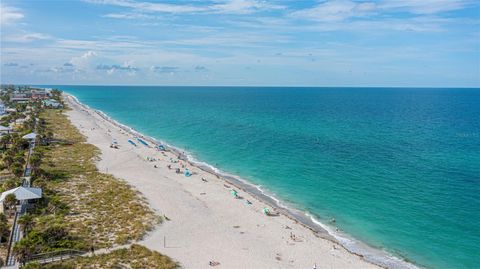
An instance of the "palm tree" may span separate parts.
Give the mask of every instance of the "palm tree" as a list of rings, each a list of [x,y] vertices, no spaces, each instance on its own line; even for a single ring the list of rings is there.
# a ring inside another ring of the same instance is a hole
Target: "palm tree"
[[[29,214],[25,214],[18,220],[18,224],[22,227],[23,233],[25,235],[31,230],[34,224],[34,219],[33,215]]]
[[[25,237],[19,241],[15,244],[13,249],[14,255],[21,264],[24,265],[27,260],[33,253],[35,249],[35,243],[27,237]]]
[[[6,151],[3,156],[2,160],[5,166],[9,167],[13,163],[14,159],[12,155],[7,153],[9,152],[7,151]]]
[[[0,213],[0,243],[1,243],[8,240],[8,237],[10,233],[7,217],[2,213]]]
[[[9,190],[14,188],[18,186],[18,180],[14,178],[10,178],[10,179],[5,180],[2,187],[3,187],[4,190]]]
[[[24,172],[24,168],[22,163],[16,162],[12,164],[10,168],[12,173],[16,176],[19,177],[23,176]]]
[[[36,152],[35,152],[31,155],[30,160],[29,160],[33,175],[34,174],[36,174],[40,166],[41,162],[41,158],[40,153]]]
[[[7,208],[8,208],[10,215],[12,214],[12,210],[16,204],[17,202],[16,196],[12,193],[9,193],[5,198],[4,203]]]
[[[11,138],[10,134],[7,134],[3,135],[0,139],[0,144],[3,150],[4,150],[8,147],[7,146],[10,142],[10,138]]]

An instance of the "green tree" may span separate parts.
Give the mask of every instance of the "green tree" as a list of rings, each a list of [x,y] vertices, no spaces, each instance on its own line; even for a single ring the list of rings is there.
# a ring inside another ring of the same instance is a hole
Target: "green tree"
[[[24,235],[28,234],[29,230],[30,232],[34,224],[34,219],[33,215],[29,214],[25,214],[19,218],[18,223],[22,229]]]
[[[3,135],[0,139],[0,147],[4,150],[6,150],[7,147],[10,142],[10,138],[11,138],[10,134],[7,134]]]
[[[39,173],[41,169],[40,168],[41,160],[41,156],[39,153],[35,153],[33,154],[32,154],[29,161],[32,173],[32,176],[37,176],[42,173]]]
[[[18,163],[22,165],[25,164],[25,158],[22,153],[17,154],[14,158],[14,163]]]
[[[27,237],[24,237],[24,238],[17,242],[14,246],[13,251],[15,258],[20,262],[23,266],[30,256],[34,253],[35,249],[35,242],[34,242]]]
[[[12,193],[10,193],[5,197],[4,202],[5,205],[8,209],[11,215],[12,212],[12,209],[14,209],[17,202],[16,196]]]
[[[0,214],[0,243],[8,241],[8,238],[10,234],[10,231],[7,218],[5,214],[1,213]]]
[[[2,157],[2,161],[6,166],[10,166],[13,163],[15,155],[15,150],[11,148],[9,148],[3,153]]]
[[[18,186],[18,180],[11,178],[9,179],[8,179],[4,182],[2,187],[3,187],[4,190],[9,190],[14,188]]]
[[[23,164],[16,162],[11,165],[11,171],[15,176],[20,177],[23,175],[24,171],[24,169]]]

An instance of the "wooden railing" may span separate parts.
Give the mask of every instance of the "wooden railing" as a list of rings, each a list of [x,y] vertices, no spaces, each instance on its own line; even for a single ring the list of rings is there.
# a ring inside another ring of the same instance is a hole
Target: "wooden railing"
[[[63,250],[55,251],[50,252],[42,253],[29,256],[26,260],[25,263],[32,262],[37,262],[41,264],[49,263],[53,262],[60,261],[83,255],[87,253],[86,251],[83,251],[71,249],[67,249]]]
[[[18,217],[19,213],[15,211],[15,215],[13,223],[11,232],[9,238],[7,249],[7,254],[6,258],[5,263],[7,266],[13,265],[15,261],[14,258],[13,254],[11,253],[13,249],[14,240],[14,236],[16,225],[18,225],[17,222]]]

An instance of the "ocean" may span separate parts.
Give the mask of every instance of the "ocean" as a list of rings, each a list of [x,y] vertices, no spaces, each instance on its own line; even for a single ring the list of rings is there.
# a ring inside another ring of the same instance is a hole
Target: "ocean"
[[[253,183],[291,206],[308,213],[318,220],[372,246],[427,268],[478,268],[480,264],[480,89],[390,88],[198,87],[90,86],[51,86],[75,95],[85,105],[102,111],[114,119],[145,134],[187,151],[196,159]]]

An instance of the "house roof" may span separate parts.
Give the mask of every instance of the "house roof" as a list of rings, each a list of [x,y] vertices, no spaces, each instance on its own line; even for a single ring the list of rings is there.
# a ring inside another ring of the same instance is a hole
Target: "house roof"
[[[30,140],[34,140],[36,138],[37,134],[35,133],[30,133],[28,134],[23,136],[22,138],[25,139]]]
[[[0,125],[0,131],[10,131],[13,129],[11,127],[7,127]]]
[[[42,197],[42,190],[43,189],[39,188],[18,187],[13,189],[3,192],[0,197],[0,202],[3,202],[6,196],[10,194],[14,194],[17,200],[23,200],[38,199]]]

